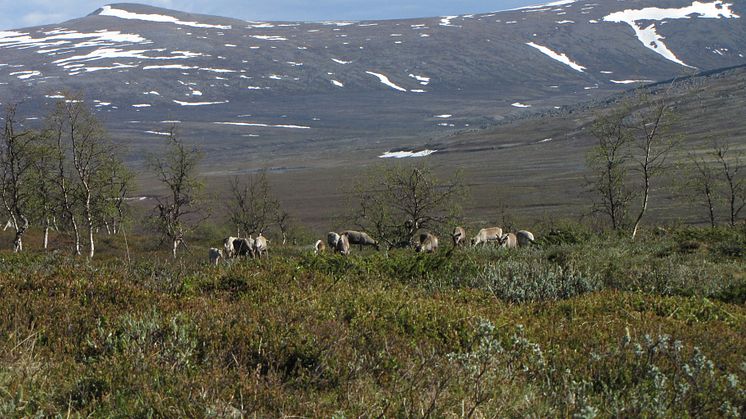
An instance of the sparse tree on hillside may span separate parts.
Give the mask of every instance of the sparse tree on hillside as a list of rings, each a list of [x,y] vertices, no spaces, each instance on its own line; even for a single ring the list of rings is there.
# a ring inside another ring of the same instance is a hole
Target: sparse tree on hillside
[[[593,132],[598,141],[598,145],[591,153],[588,160],[593,174],[593,185],[600,198],[594,207],[594,211],[607,215],[616,231],[627,228],[628,214],[633,210],[636,214],[632,220],[632,239],[636,237],[642,221],[648,210],[655,181],[668,169],[668,158],[676,143],[675,138],[670,132],[674,119],[667,91],[655,95],[642,92],[605,115],[598,116],[593,127]],[[638,202],[637,209],[632,208],[634,202]]]
[[[74,133],[70,134],[70,150],[72,157],[72,165],[75,170],[80,187],[81,194],[80,199],[87,228],[88,235],[89,257],[93,259],[95,251],[94,235],[100,218],[103,222],[103,213],[110,197],[107,190],[107,173],[117,162],[112,158],[111,147],[106,140],[103,128],[82,102],[75,102],[66,108],[71,124],[77,126]]]
[[[23,237],[29,226],[33,192],[31,181],[35,150],[34,143],[38,138],[37,133],[27,130],[17,131],[18,125],[16,118],[16,105],[7,105],[4,117],[5,121],[0,150],[0,192],[5,210],[8,214],[11,222],[16,231],[13,244],[15,252],[21,252],[23,248]]]
[[[607,115],[598,115],[591,130],[599,143],[592,149],[588,156],[588,163],[593,173],[592,188],[597,194],[598,200],[594,203],[593,211],[608,217],[614,230],[620,230],[626,228],[629,208],[633,195],[627,184],[628,145],[631,140],[629,133],[625,128],[624,121],[626,110],[617,110]]]
[[[428,167],[388,166],[381,166],[362,178],[354,187],[353,199],[358,200],[350,206],[357,209],[351,215],[352,221],[360,228],[373,234],[375,238],[391,247],[409,246],[418,230],[438,231],[459,220],[462,200],[466,197],[467,191],[459,173],[448,179],[440,181]]]
[[[720,172],[724,180],[726,191],[726,197],[728,204],[730,226],[735,226],[743,209],[746,207],[746,180],[743,175],[744,165],[743,153],[731,150],[729,144],[723,143],[721,144],[716,144],[714,148],[714,154],[720,166]]]
[[[244,234],[251,235],[262,233],[266,233],[272,224],[281,223],[281,230],[285,231],[285,222],[287,218],[281,220],[281,210],[279,202],[272,194],[266,171],[261,171],[257,174],[246,176],[243,180],[237,177],[231,182],[231,190],[232,198],[228,207],[231,222],[237,226]]]
[[[176,259],[178,247],[186,246],[185,235],[197,225],[208,217],[203,208],[200,197],[203,188],[203,184],[198,177],[197,170],[202,154],[199,150],[187,146],[177,136],[173,126],[168,139],[167,150],[163,156],[150,158],[150,164],[159,179],[168,189],[168,195],[157,199],[158,203],[152,217],[158,230],[164,239],[170,241],[172,254]]]
[[[633,134],[632,151],[633,168],[638,174],[640,184],[638,188],[640,201],[638,210],[634,222],[632,232],[632,239],[636,238],[641,222],[648,209],[654,181],[662,175],[668,168],[668,158],[677,143],[670,131],[675,118],[670,105],[667,93],[662,93],[655,97],[644,94],[639,95],[636,101],[640,109],[632,113],[628,119]]]
[[[106,199],[98,203],[102,216],[102,221],[107,231],[107,234],[119,234],[120,227],[127,214],[126,197],[132,191],[133,175],[121,162],[113,162],[106,173],[106,177],[103,179]]]
[[[706,156],[701,156],[690,152],[689,157],[692,168],[691,174],[686,186],[690,192],[693,199],[697,201],[706,208],[711,228],[714,228],[717,224],[716,207],[718,182],[717,169],[715,160],[708,160]]]
[[[65,94],[65,99],[58,101],[49,119],[47,134],[50,138],[52,156],[57,162],[57,175],[58,209],[62,218],[71,224],[75,235],[75,252],[80,255],[81,249],[80,219],[86,227],[88,239],[88,257],[93,258],[95,254],[95,234],[98,228],[103,225],[106,214],[112,204],[109,182],[113,171],[121,172],[122,164],[113,151],[113,146],[107,139],[106,131],[79,95]]]
[[[56,225],[55,220],[56,205],[55,184],[55,168],[56,170],[53,148],[49,142],[47,136],[41,135],[36,147],[35,158],[33,164],[33,172],[31,182],[35,191],[34,221],[43,227],[43,248],[47,251],[49,244],[49,231]]]
[[[282,238],[282,243],[283,245],[287,244],[288,236],[291,226],[292,226],[291,221],[292,219],[289,213],[278,206],[278,209],[275,213],[275,223],[280,231]]]
[[[76,203],[79,190],[78,186],[73,180],[73,170],[70,166],[68,146],[69,142],[69,135],[77,135],[77,129],[75,124],[71,124],[67,108],[75,99],[65,99],[57,102],[54,109],[48,117],[44,135],[49,143],[49,150],[53,159],[54,173],[53,177],[56,203],[54,207],[62,227],[66,231],[72,230],[74,238],[74,253],[80,256],[82,247],[78,213]]]

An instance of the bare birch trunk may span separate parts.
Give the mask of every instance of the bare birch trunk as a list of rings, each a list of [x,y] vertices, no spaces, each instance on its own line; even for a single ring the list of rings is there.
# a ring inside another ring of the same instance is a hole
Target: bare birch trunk
[[[77,221],[74,216],[72,217],[71,218],[71,222],[73,227],[75,238],[75,255],[79,255],[78,256],[82,254],[81,249],[81,240],[79,227]]]
[[[89,223],[88,229],[89,235],[89,258],[93,259],[95,251],[94,238],[94,230],[92,224]]]
[[[177,239],[173,241],[173,249],[172,247],[173,258],[176,259],[177,257],[177,251],[180,241]]]
[[[650,183],[650,179],[649,175],[645,172],[645,185],[643,193],[643,202],[641,206],[640,211],[636,219],[633,230],[632,235],[632,240],[634,240],[639,230],[639,227],[648,207],[649,201]]]
[[[50,226],[49,218],[46,218],[45,221],[44,230],[43,245],[43,249],[46,250],[48,249],[49,234]]]

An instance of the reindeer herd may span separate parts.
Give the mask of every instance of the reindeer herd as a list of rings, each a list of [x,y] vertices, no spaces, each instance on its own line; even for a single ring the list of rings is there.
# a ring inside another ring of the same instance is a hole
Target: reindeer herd
[[[217,266],[221,261],[243,257],[254,258],[268,257],[268,246],[270,241],[260,233],[256,238],[228,237],[224,239],[222,248],[209,248],[209,263]],[[350,230],[346,230],[339,233],[331,232],[327,234],[326,240],[317,240],[313,246],[314,253],[318,254],[328,251],[346,256],[351,254],[351,246],[356,245],[362,250],[363,246],[370,246],[380,251],[380,243],[364,232]],[[470,241],[472,248],[480,245],[485,246],[490,242],[504,248],[513,248],[530,246],[535,243],[535,237],[531,232],[524,230],[506,233],[499,227],[482,228]],[[439,246],[439,238],[431,232],[423,232],[419,236],[417,241],[409,244],[417,253],[432,253],[437,251]],[[462,227],[456,227],[451,236],[454,248],[465,247],[467,243],[467,237],[466,230]]]

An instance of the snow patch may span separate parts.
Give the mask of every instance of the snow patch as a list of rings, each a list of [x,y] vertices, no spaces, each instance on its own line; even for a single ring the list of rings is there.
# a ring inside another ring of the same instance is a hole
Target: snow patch
[[[437,152],[437,150],[433,150],[425,149],[425,150],[414,152],[416,151],[398,151],[394,152],[388,151],[379,156],[379,158],[394,158],[398,159],[405,158],[412,158],[425,157]]]
[[[377,77],[381,83],[394,89],[399,91],[406,92],[407,92],[407,89],[397,85],[390,80],[387,76],[382,74],[369,71],[366,71],[366,75],[367,74]]]
[[[251,37],[256,39],[270,41],[287,41],[288,39],[284,37],[280,36],[268,35],[252,35]]]
[[[276,128],[297,129],[311,129],[311,126],[291,125],[273,125],[261,123],[256,123],[234,122],[214,122],[214,124],[221,125],[243,126],[252,127]]]
[[[107,59],[124,58],[133,58],[147,60],[167,60],[186,59],[204,55],[197,53],[193,53],[186,51],[173,51],[171,56],[152,56],[145,54],[152,51],[159,52],[163,50],[124,50],[117,48],[99,48],[87,54],[69,57],[53,61],[53,63],[66,69],[76,69],[82,63]],[[121,66],[116,66],[112,68],[121,68]]]
[[[235,73],[238,71],[226,69],[219,69],[202,67],[194,66],[188,66],[180,64],[168,64],[166,65],[153,65],[145,66],[141,69],[146,70],[154,70],[158,69],[173,70],[195,70],[212,72],[219,73]]]
[[[579,72],[583,72],[587,68],[576,63],[569,58],[563,53],[558,53],[546,47],[532,42],[525,43],[538,50],[544,54],[557,61],[570,67],[574,70]]]
[[[107,70],[117,70],[129,68],[135,68],[139,66],[132,64],[115,63],[111,66],[99,67],[86,67],[83,65],[79,65],[80,67],[79,69],[75,69],[76,74],[82,72],[93,72]],[[64,68],[68,69],[72,67],[72,65],[68,65]]]
[[[458,18],[458,16],[445,16],[443,17],[442,17],[439,24],[440,26],[453,27],[460,27],[462,26],[452,24],[452,20]]]
[[[101,16],[108,16],[131,20],[138,20],[162,23],[170,23],[183,26],[202,28],[231,29],[231,25],[214,25],[195,22],[183,21],[173,16],[154,14],[140,14],[114,8],[108,5],[103,7],[101,12],[98,14]]]
[[[270,23],[260,22],[248,22],[252,24],[247,26],[247,29],[262,28],[273,28],[276,26]],[[279,25],[282,26],[286,26],[284,25]]]
[[[571,4],[576,2],[578,0],[560,0],[552,2],[538,5],[527,6],[516,8],[505,10],[503,11],[522,11],[520,10],[529,11],[534,11],[537,9],[543,9],[547,8],[547,10],[552,7],[562,6]]]
[[[655,81],[651,80],[610,80],[611,83],[618,84],[634,84],[647,83],[651,83]]]
[[[229,101],[206,102],[187,102],[175,100],[173,100],[173,102],[182,106],[200,106],[215,105],[229,103]]]
[[[38,76],[42,74],[40,71],[20,71],[16,72],[13,72],[8,75],[15,76],[19,79],[24,80],[28,79],[32,77]]]
[[[430,82],[431,78],[426,76],[411,74],[410,72],[409,77],[416,79],[422,85],[427,86]]]

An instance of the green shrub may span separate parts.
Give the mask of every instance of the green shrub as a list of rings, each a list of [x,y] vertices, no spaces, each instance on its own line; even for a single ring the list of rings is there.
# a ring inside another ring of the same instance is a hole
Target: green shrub
[[[177,315],[165,320],[159,313],[154,310],[144,314],[128,314],[119,319],[109,326],[102,319],[85,340],[85,345],[83,362],[95,362],[101,357],[107,358],[121,356],[141,362],[145,359],[155,355],[159,362],[169,365],[173,368],[185,368],[193,365],[196,352],[197,344],[195,327],[185,315]]]
[[[590,241],[594,238],[593,234],[585,228],[578,225],[568,225],[557,227],[551,229],[545,234],[537,238],[537,243],[543,246],[574,245],[586,243]]]

